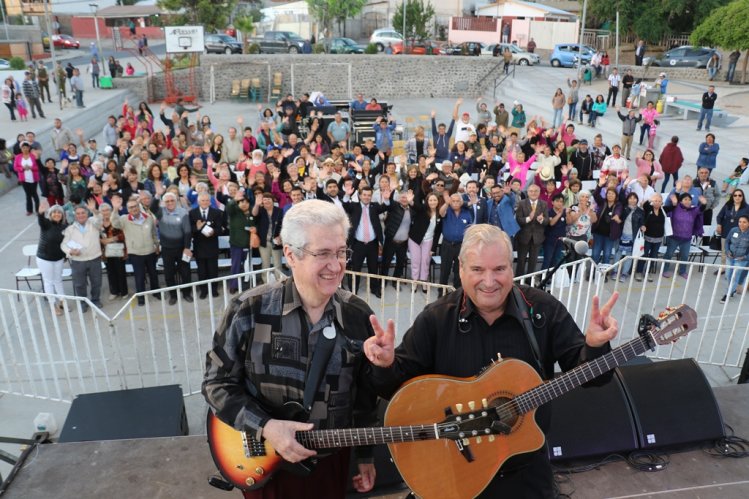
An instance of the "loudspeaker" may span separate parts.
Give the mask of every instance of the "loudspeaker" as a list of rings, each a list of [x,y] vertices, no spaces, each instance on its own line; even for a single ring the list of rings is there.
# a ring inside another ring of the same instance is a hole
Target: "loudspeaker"
[[[77,396],[72,403],[58,442],[72,442],[177,436],[188,435],[188,427],[182,391],[179,385],[170,385],[157,387],[85,394]]]
[[[546,436],[549,457],[552,462],[636,450],[638,443],[635,425],[623,387],[616,376],[611,376],[608,382],[599,386],[581,386],[551,401],[551,423]]]
[[[715,396],[701,368],[693,359],[684,359],[632,366],[622,366],[615,371],[621,382],[633,411],[640,448],[647,449],[719,439],[725,436],[722,418]]]

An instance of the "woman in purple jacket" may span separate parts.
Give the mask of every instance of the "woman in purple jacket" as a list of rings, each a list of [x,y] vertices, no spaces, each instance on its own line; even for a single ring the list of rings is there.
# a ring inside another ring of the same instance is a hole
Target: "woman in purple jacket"
[[[703,233],[703,213],[707,201],[703,196],[699,196],[699,206],[692,206],[692,196],[688,193],[681,193],[678,198],[675,194],[671,194],[671,206],[663,208],[670,216],[672,228],[672,235],[668,236],[666,243],[667,247],[664,260],[669,262],[678,248],[680,262],[686,262],[689,255],[692,237],[696,236],[700,237]],[[670,264],[665,262],[662,276],[669,279],[673,274],[670,270]],[[686,267],[682,267],[681,272],[678,265],[676,270],[682,278],[686,279],[688,275]]]

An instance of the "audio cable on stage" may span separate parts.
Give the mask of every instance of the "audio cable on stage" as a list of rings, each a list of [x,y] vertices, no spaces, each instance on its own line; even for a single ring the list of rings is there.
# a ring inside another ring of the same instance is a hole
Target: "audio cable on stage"
[[[726,431],[726,436],[715,441],[713,447],[702,449],[709,455],[714,457],[731,458],[740,458],[749,457],[749,441],[741,437],[735,436],[733,428],[729,425],[725,423]]]

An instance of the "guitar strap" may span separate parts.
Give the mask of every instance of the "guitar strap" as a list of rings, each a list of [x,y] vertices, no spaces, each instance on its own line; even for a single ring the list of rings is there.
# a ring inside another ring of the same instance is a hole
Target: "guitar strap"
[[[333,328],[334,333],[335,331],[333,323],[319,332],[312,358],[312,364],[306,380],[303,398],[303,406],[308,415],[311,411],[315,395],[319,387],[336,343],[337,335],[334,334],[329,338],[323,331],[328,328]],[[299,314],[302,329],[303,337],[309,336],[309,327],[304,313],[300,309]]]
[[[513,286],[512,293],[516,308],[521,316],[521,322],[523,329],[525,332],[533,354],[538,369],[543,379],[547,379],[543,365],[541,361],[540,350],[538,343],[536,339],[528,305],[518,286]]]

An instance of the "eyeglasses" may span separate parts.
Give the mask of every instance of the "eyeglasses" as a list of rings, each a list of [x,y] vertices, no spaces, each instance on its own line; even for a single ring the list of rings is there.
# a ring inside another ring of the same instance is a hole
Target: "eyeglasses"
[[[322,250],[317,252],[313,252],[301,247],[294,246],[294,248],[312,257],[321,262],[325,262],[333,260],[346,261],[350,259],[353,253],[352,249],[344,248],[333,251],[331,250]]]
[[[743,195],[741,194],[734,194],[733,197],[743,198]]]
[[[434,185],[437,187],[445,187],[445,184],[441,183],[438,183]]]
[[[129,210],[137,209],[138,207],[138,205],[128,205],[127,208]]]

